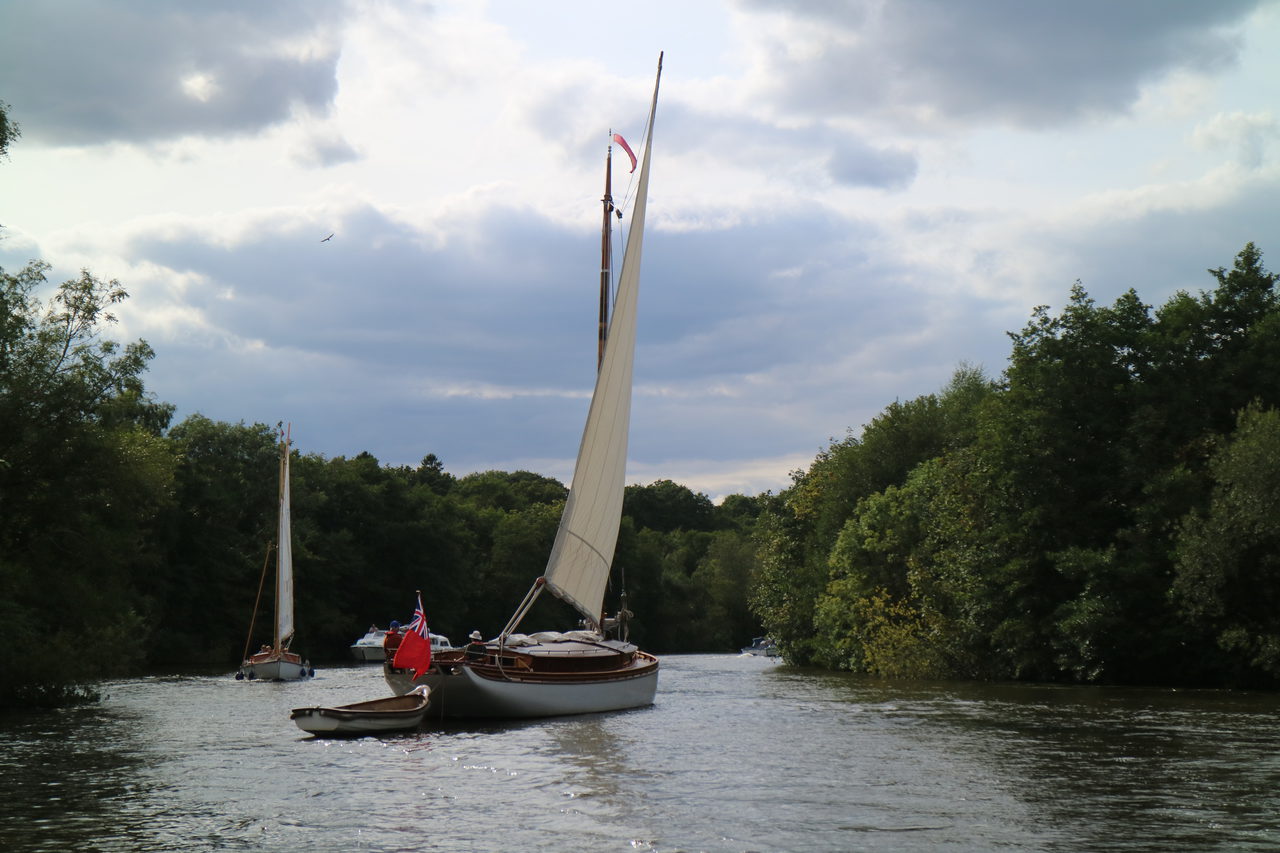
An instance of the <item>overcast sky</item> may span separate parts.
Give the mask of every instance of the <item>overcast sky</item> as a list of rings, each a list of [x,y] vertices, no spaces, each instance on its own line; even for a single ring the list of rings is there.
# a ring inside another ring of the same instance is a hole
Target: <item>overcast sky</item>
[[[666,51],[656,126],[641,297],[628,482],[672,479],[711,496],[781,490],[830,440],[858,430],[889,403],[940,390],[964,362],[996,376],[1035,305],[1061,308],[1075,279],[1103,304],[1131,287],[1152,306],[1179,289],[1201,291],[1249,240],[1280,270],[1280,5],[1252,0],[1076,0],[1070,4],[1013,0],[741,0],[361,2],[217,2],[46,0],[0,3],[0,95],[23,132],[0,167],[0,265],[12,273],[34,257],[54,264],[54,282],[86,269],[129,290],[114,339],[144,338],[157,350],[146,384],[178,412],[233,422],[292,422],[297,448],[331,457],[369,451],[385,464],[414,464],[434,452],[451,473],[526,469],[569,481],[593,379],[603,158],[610,128],[639,144],[659,51]],[[616,195],[628,186],[625,167],[614,174]]]

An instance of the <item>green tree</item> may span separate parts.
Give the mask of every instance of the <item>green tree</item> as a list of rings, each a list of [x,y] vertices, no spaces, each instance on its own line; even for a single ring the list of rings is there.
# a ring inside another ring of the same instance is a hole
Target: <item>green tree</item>
[[[1179,527],[1176,543],[1176,574],[1172,590],[1181,611],[1193,625],[1204,628],[1224,653],[1220,664],[1242,681],[1268,683],[1280,678],[1280,554],[1280,411],[1253,406],[1241,413],[1238,427],[1229,438],[1220,439],[1208,465],[1213,484],[1208,508],[1188,514]]]
[[[942,393],[893,404],[869,423],[859,437],[851,436],[821,452],[808,471],[793,474],[793,485],[771,502],[757,524],[761,553],[759,580],[752,596],[752,606],[767,631],[777,639],[784,654],[798,663],[824,658],[829,651],[815,629],[815,608],[831,577],[831,557],[839,536],[863,499],[905,482],[915,467],[973,439],[980,411],[997,392],[979,369],[962,365]]]
[[[696,650],[724,650],[742,648],[752,637],[761,634],[762,627],[750,610],[749,595],[759,573],[759,558],[749,532],[734,530],[722,530],[714,533],[691,579],[696,587],[705,592],[707,603],[703,619],[709,629],[705,648]]]
[[[693,577],[699,562],[705,554],[710,534],[686,531],[662,532],[646,528],[638,529],[630,517],[624,517],[615,556],[610,589],[606,596],[606,610],[613,612],[624,581],[628,597],[628,607],[636,616],[630,627],[632,641],[649,650],[661,653],[674,653],[726,648],[716,643],[709,616],[710,599],[707,590]]]
[[[434,454],[427,454],[417,469],[413,472],[412,479],[416,484],[424,485],[436,494],[443,495],[450,493],[457,479],[452,475],[445,471],[442,461]]]
[[[458,498],[476,506],[507,511],[523,509],[535,504],[555,504],[564,501],[568,493],[567,488],[556,479],[526,471],[509,472],[486,471],[467,475],[459,479],[451,489]]]
[[[472,607],[474,628],[479,628],[487,636],[496,635],[505,625],[534,582],[545,570],[563,508],[557,504],[533,503],[523,508],[502,514],[495,527],[488,561],[483,574],[476,578],[475,590],[478,594]],[[543,594],[519,627],[521,631],[560,630],[570,627],[581,617],[571,607],[556,600],[551,595]]]
[[[21,135],[19,126],[9,118],[9,105],[0,100],[0,157],[8,156],[8,145]]]
[[[679,530],[708,530],[712,525],[714,508],[709,497],[668,480],[659,480],[647,486],[632,485],[625,487],[623,513],[633,519],[638,527],[663,532]]]
[[[148,586],[153,622],[159,625],[164,642],[154,645],[150,660],[155,664],[200,663],[232,665],[241,659],[263,568],[276,536],[278,481],[278,454],[275,431],[262,423],[252,425],[217,422],[195,413],[172,428],[167,436],[178,462],[174,482],[174,501],[159,527],[159,536],[166,544],[166,558]],[[258,625],[271,625],[270,600]]]
[[[159,431],[167,425],[172,408],[150,400],[140,379],[153,353],[143,340],[121,347],[101,334],[115,319],[109,310],[127,297],[117,282],[102,282],[87,272],[58,286],[47,303],[37,296],[49,265],[34,262],[13,276],[0,269],[0,603],[0,643],[24,653],[0,657],[0,703],[58,703],[92,696],[91,680],[136,664],[145,641],[138,589],[159,563],[147,526],[168,500],[173,462]]]
[[[314,454],[300,454],[294,466],[293,518],[299,640],[318,658],[345,656],[347,647],[373,620],[384,625],[393,618],[404,621],[411,617],[415,590],[420,590],[433,632],[457,635],[467,611],[466,586],[486,546],[477,545],[478,527],[475,513],[448,495],[442,495],[410,469],[380,465],[374,456],[364,452],[354,457],[326,459]]]
[[[725,497],[720,504],[713,508],[713,520],[715,529],[732,529],[742,531],[749,531],[754,528],[756,521],[768,504],[769,500],[773,497],[771,493],[765,493],[761,495],[751,496],[739,494],[732,494]]]
[[[831,548],[830,579],[814,608],[815,659],[829,665],[896,674],[946,673],[969,676],[1139,682],[1213,680],[1228,670],[1243,671],[1246,648],[1253,673],[1269,675],[1269,629],[1261,618],[1222,625],[1207,606],[1234,575],[1231,562],[1194,569],[1185,554],[1203,555],[1226,511],[1210,511],[1211,454],[1233,427],[1233,413],[1255,395],[1268,406],[1280,404],[1273,362],[1280,352],[1275,281],[1250,243],[1229,270],[1212,270],[1219,286],[1195,299],[1180,292],[1155,314],[1130,291],[1106,307],[1096,305],[1078,283],[1060,315],[1039,307],[1023,331],[1012,336],[1014,347],[1001,391],[974,397],[973,417],[941,455],[914,468],[904,484],[862,497]],[[1178,614],[1170,591],[1174,529],[1189,511],[1199,522],[1183,525]],[[868,469],[850,464],[825,494],[857,494]],[[1237,657],[1231,666],[1203,642],[1208,635]],[[1251,461],[1265,469],[1265,455],[1255,454]],[[1218,491],[1215,506],[1230,504]]]
[[[1098,307],[1077,281],[1060,316],[1040,306],[1022,332],[1011,335],[1013,346],[1004,392],[983,411],[975,447],[977,465],[969,482],[975,498],[995,513],[994,528],[1003,532],[1000,563],[985,566],[984,589],[998,597],[994,604],[1002,616],[992,636],[993,646],[1008,677],[1051,679],[1058,674],[1064,638],[1054,625],[1072,614],[1056,612],[1065,603],[1109,582],[1089,575],[1088,568],[1104,570],[1114,562],[1083,559],[1083,549],[1106,551],[1118,529],[1131,523],[1131,511],[1141,487],[1133,478],[1133,460],[1127,439],[1136,386],[1145,363],[1142,342],[1151,325],[1149,310],[1129,291],[1112,308]],[[1073,554],[1068,565],[1059,565],[1056,554]],[[1072,629],[1078,647],[1081,637],[1078,623]]]

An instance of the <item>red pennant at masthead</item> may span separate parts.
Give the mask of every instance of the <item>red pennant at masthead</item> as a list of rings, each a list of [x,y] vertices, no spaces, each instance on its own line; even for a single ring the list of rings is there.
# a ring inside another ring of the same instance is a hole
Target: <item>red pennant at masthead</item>
[[[631,164],[630,172],[634,172],[637,164],[637,158],[625,139],[619,133],[614,133],[612,137],[615,142],[617,142],[630,158]]]

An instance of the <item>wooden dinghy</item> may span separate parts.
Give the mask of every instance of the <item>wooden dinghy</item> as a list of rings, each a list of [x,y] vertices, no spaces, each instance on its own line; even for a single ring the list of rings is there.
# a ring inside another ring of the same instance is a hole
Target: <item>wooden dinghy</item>
[[[421,685],[404,695],[332,707],[319,707],[296,708],[291,711],[291,718],[301,730],[313,734],[360,735],[409,730],[419,726],[430,704],[429,690],[425,685]]]

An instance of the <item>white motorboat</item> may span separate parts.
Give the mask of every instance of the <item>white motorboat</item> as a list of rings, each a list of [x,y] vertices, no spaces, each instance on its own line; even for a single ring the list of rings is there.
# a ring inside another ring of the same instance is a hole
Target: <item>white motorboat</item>
[[[365,634],[349,647],[353,657],[359,661],[373,661],[380,662],[385,659],[383,644],[387,632],[372,625]]]
[[[366,634],[349,647],[354,658],[359,661],[368,662],[383,662],[386,657],[384,645],[387,631],[372,625]],[[454,649],[448,637],[439,634],[429,633],[433,654],[438,652],[449,651]]]
[[[779,653],[778,649],[774,641],[767,637],[762,636],[753,638],[751,645],[740,650],[742,654],[772,657],[778,657]]]

